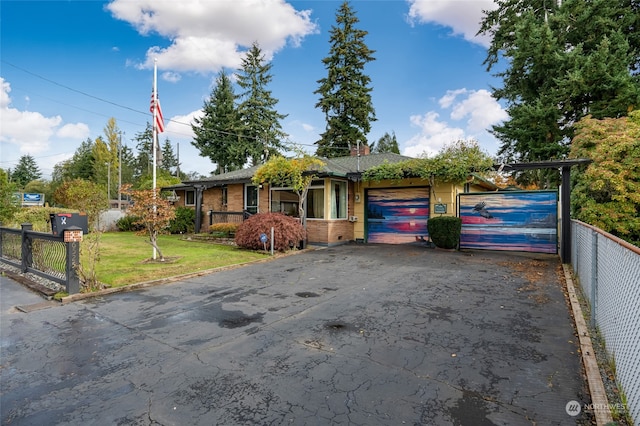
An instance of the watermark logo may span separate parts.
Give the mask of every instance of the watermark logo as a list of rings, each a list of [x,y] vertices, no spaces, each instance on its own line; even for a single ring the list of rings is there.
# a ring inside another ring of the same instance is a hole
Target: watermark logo
[[[570,416],[574,417],[579,415],[581,411],[581,405],[578,401],[572,400],[567,403],[565,407],[566,413]]]

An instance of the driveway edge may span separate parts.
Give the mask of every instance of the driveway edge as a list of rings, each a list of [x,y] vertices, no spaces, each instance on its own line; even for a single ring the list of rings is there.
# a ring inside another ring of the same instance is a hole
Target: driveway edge
[[[567,265],[563,264],[565,282],[579,339],[582,358],[591,397],[594,415],[598,426],[603,426],[613,422],[608,400],[589,333],[576,292],[571,272]]]

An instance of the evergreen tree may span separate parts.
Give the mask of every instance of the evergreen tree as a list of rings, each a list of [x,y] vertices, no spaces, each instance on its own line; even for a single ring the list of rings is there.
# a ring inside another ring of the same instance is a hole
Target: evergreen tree
[[[174,175],[175,170],[178,165],[178,161],[172,147],[170,140],[167,138],[164,142],[161,149],[162,155],[161,154],[162,159],[161,163],[160,168]]]
[[[56,185],[66,180],[81,179],[91,181],[95,181],[94,170],[93,142],[89,137],[78,147],[71,158],[62,162],[55,164],[52,176],[52,180]]]
[[[199,150],[202,157],[208,157],[212,162],[217,164],[216,174],[239,169],[246,163],[246,154],[241,145],[241,139],[242,128],[239,116],[235,104],[235,96],[231,82],[225,71],[220,71],[210,97],[204,104],[202,118],[196,118],[192,127],[196,137],[191,143]]]
[[[574,130],[574,124],[587,114],[597,118],[625,116],[640,104],[640,80],[635,72],[640,61],[640,23],[639,4],[633,0],[565,0],[561,2],[542,0],[496,0],[498,8],[487,13],[482,21],[480,33],[491,34],[492,40],[485,63],[490,71],[504,56],[508,61],[507,69],[495,74],[503,80],[502,87],[494,89],[493,96],[507,103],[508,120],[491,130],[502,143],[498,154],[506,161],[534,161],[561,158],[567,155]],[[538,172],[536,179],[549,179]]]
[[[136,182],[140,180],[142,176],[152,174],[152,154],[151,150],[153,138],[153,130],[151,124],[147,122],[145,130],[141,132],[136,133],[133,140],[136,142],[137,155],[134,162],[133,180]]]
[[[240,102],[238,106],[238,111],[243,128],[243,138],[242,142],[246,151],[246,155],[251,161],[252,165],[264,163],[269,156],[276,154],[283,148],[282,140],[287,136],[282,130],[280,121],[288,116],[277,113],[275,107],[278,102],[267,88],[272,79],[270,72],[272,65],[264,60],[264,55],[256,42],[250,47],[242,61],[242,67],[236,74],[238,86],[245,91],[239,95]]]
[[[371,148],[371,152],[376,153],[384,153],[386,152],[400,154],[398,143],[396,138],[395,131],[390,136],[388,132],[385,133],[377,142],[372,144]]]
[[[320,95],[320,99],[316,105],[326,116],[326,129],[317,143],[318,147],[315,154],[325,157],[348,156],[350,147],[359,144],[366,145],[372,121],[376,119],[371,97],[371,78],[363,72],[367,63],[374,60],[373,51],[366,46],[364,38],[369,32],[355,28],[359,21],[349,5],[348,1],[344,1],[336,14],[336,24],[330,31],[330,55],[322,60],[327,70],[327,77],[318,80],[319,87],[314,93]]]
[[[23,188],[28,183],[34,180],[39,179],[42,175],[38,167],[34,158],[30,155],[22,155],[20,158],[18,163],[11,173],[11,179],[19,188]]]

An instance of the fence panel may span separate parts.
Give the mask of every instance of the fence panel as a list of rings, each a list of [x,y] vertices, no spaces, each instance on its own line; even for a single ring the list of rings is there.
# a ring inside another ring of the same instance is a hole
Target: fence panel
[[[574,271],[578,277],[581,287],[591,306],[592,316],[604,339],[609,356],[615,361],[616,378],[627,398],[627,405],[631,416],[636,424],[640,423],[640,249],[630,245],[609,234],[585,224],[573,220],[573,236],[572,261]]]
[[[31,230],[31,224],[22,224],[22,230],[0,227],[0,263],[5,263],[18,268],[23,272],[28,272],[65,286],[68,293],[72,294],[80,292],[80,285],[77,268],[80,264],[79,257],[79,241],[64,242],[64,234],[56,236]]]

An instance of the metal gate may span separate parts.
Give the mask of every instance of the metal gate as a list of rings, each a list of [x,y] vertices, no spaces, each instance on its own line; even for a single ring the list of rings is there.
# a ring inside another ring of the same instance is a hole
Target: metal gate
[[[467,193],[458,195],[459,216],[462,220],[462,230],[460,242],[460,248],[549,253],[557,253],[558,237],[558,191],[508,191],[510,192],[476,193]]]

